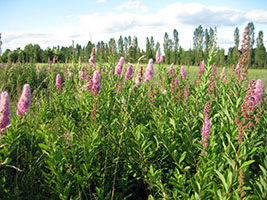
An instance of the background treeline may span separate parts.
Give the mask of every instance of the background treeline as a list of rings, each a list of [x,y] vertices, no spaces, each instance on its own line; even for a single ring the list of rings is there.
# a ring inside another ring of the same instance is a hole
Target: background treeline
[[[119,59],[119,57],[124,56],[127,62],[135,63],[141,56],[145,55],[145,58],[141,60],[146,63],[149,58],[154,58],[157,50],[158,50],[164,54],[164,63],[169,64],[171,63],[189,65],[199,65],[201,60],[206,60],[211,47],[212,42],[216,40],[216,28],[208,28],[204,29],[200,24],[194,31],[193,42],[193,47],[186,50],[179,44],[179,33],[175,28],[171,37],[166,31],[164,35],[163,49],[159,42],[154,40],[153,36],[146,38],[146,49],[141,49],[138,45],[138,38],[129,36],[120,36],[117,42],[113,37],[106,43],[100,40],[96,45],[89,40],[86,46],[82,46],[78,44],[74,45],[74,40],[72,45],[68,47],[59,47],[47,48],[44,50],[37,44],[29,44],[25,46],[23,50],[19,48],[13,51],[7,49],[0,58],[0,62],[32,62],[45,63],[55,58],[57,62],[63,63],[70,62],[78,62],[80,57],[81,62],[88,62],[93,47],[96,47],[96,58],[99,63],[110,62]],[[250,39],[250,58],[250,66],[257,68],[267,68],[267,55],[263,40],[263,31],[259,31],[258,35],[255,40],[255,28],[253,22],[248,23]],[[237,26],[234,31],[234,46],[228,49],[228,53],[226,56],[224,48],[218,48],[215,60],[217,65],[226,65],[231,66],[238,62],[238,56],[242,42],[240,34],[240,31]]]

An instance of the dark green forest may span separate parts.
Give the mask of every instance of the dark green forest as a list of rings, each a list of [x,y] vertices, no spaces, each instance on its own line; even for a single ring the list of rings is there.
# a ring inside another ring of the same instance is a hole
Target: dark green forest
[[[54,61],[61,63],[76,63],[80,60],[82,62],[88,62],[93,46],[96,50],[96,58],[98,63],[102,63],[117,60],[122,56],[124,56],[127,62],[136,63],[141,56],[145,56],[142,62],[147,62],[149,58],[154,58],[157,50],[159,50],[164,56],[164,63],[169,64],[173,63],[187,65],[199,65],[200,61],[207,59],[212,44],[216,39],[217,28],[203,28],[201,24],[194,30],[193,37],[193,47],[187,50],[184,49],[179,43],[179,33],[175,28],[173,31],[173,35],[170,36],[166,31],[163,37],[164,40],[162,48],[159,42],[154,40],[153,36],[147,37],[145,49],[141,49],[138,44],[138,38],[129,36],[120,36],[118,40],[111,38],[107,43],[100,41],[95,44],[89,41],[85,47],[72,41],[72,45],[67,47],[56,46],[52,48],[43,49],[37,44],[28,44],[22,49],[18,48],[13,51],[7,49],[0,58],[0,62],[12,62],[31,63],[29,62],[45,63]],[[253,22],[248,22],[250,41],[250,66],[254,68],[267,68],[267,55],[263,40],[263,31],[259,31],[258,35],[255,37],[255,28]],[[217,48],[217,52],[215,60],[216,64],[220,66],[231,66],[237,63],[241,52],[239,48],[242,43],[243,37],[242,32],[236,26],[233,35],[234,46],[229,48],[227,52],[222,48]]]

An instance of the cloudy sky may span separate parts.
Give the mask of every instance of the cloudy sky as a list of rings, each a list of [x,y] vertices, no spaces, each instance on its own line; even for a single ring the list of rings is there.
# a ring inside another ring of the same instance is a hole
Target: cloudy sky
[[[204,29],[216,26],[218,31],[218,45],[227,51],[229,47],[234,45],[234,33],[235,27],[239,28],[241,37],[242,37],[244,29],[248,22],[253,22],[255,26],[255,39],[261,29],[267,35],[267,0],[197,0],[193,1],[179,0],[90,0],[0,0],[0,33],[2,33],[2,50],[10,49],[13,50],[19,47],[22,49],[29,43],[38,44],[43,48],[57,46],[70,46],[73,40],[82,45],[86,45],[89,40],[95,43],[101,40],[107,42],[112,36],[117,40],[120,35],[125,36],[137,36],[140,48],[145,48],[146,36],[153,36],[156,41],[163,42],[163,37],[166,31],[172,39],[173,29],[177,29],[179,33],[180,45],[186,49],[193,46],[193,32],[198,25],[202,25]],[[265,34],[264,41],[267,47],[267,36]]]

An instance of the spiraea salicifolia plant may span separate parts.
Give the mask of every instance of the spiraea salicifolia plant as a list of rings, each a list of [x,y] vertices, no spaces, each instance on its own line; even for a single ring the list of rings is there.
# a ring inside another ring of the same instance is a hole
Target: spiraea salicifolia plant
[[[10,123],[10,102],[8,93],[5,91],[1,93],[0,100],[0,132],[1,134],[6,133],[6,129],[7,127]]]
[[[9,64],[7,68],[1,68],[4,80],[8,80],[2,87],[5,92],[1,93],[0,113],[1,127],[0,154],[0,198],[11,199],[164,199],[266,199],[267,195],[267,168],[266,135],[267,117],[265,80],[249,80],[245,73],[247,59],[240,61],[236,72],[229,70],[227,66],[215,66],[216,45],[213,45],[207,59],[200,63],[199,72],[193,77],[191,69],[175,65],[167,66],[162,63],[161,56],[157,53],[154,65],[152,58],[148,58],[148,64],[145,69],[139,64],[142,56],[124,69],[123,67],[130,55],[110,58],[111,63],[95,60],[97,51],[92,50],[91,59],[87,63],[65,64],[63,69],[58,62],[54,64],[50,63],[38,67],[33,64],[25,64],[28,74],[24,74],[22,66]],[[19,92],[25,83],[29,85]],[[22,92],[21,99],[17,104],[18,97]],[[241,74],[244,78],[239,85]],[[11,94],[9,103],[7,92]],[[15,115],[17,110],[22,117]]]

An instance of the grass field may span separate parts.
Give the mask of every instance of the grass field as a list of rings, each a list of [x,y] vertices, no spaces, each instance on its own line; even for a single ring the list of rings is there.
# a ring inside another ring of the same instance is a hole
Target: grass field
[[[248,69],[248,80],[255,80],[260,79],[264,82],[262,83],[267,83],[267,69]],[[192,81],[196,79],[199,70],[199,66],[187,66],[183,65],[184,67],[187,71],[188,78]],[[180,73],[180,69],[181,65],[174,65],[174,70],[175,68],[176,73]],[[226,66],[226,70],[228,74],[230,74],[232,70],[232,67]],[[165,70],[166,72],[170,66],[171,65],[164,64],[163,67]],[[159,65],[155,64],[155,71],[156,77],[158,77],[157,74],[158,66]],[[222,70],[222,67],[219,66],[218,70],[218,74],[220,74]],[[143,66],[146,67],[146,65]]]

